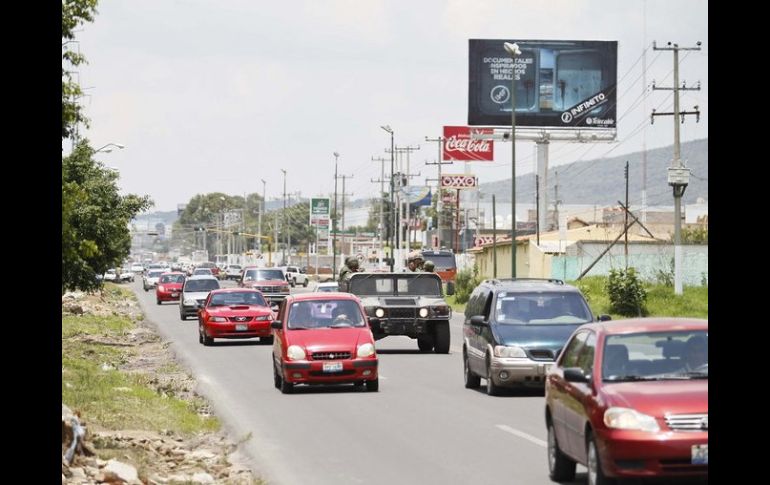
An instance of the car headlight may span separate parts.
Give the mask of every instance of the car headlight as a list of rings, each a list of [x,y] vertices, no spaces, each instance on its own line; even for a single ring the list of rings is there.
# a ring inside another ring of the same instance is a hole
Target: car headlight
[[[515,346],[495,346],[494,350],[494,354],[496,357],[507,358],[526,358],[526,353],[522,348]]]
[[[304,350],[300,346],[294,345],[290,345],[287,349],[287,358],[290,360],[303,360],[306,358],[306,354]]]
[[[227,318],[223,317],[213,316],[215,317],[211,317],[210,320],[212,322],[227,322]]]
[[[272,315],[262,315],[254,317],[257,322],[258,321],[270,320],[271,316]]]
[[[197,301],[194,299],[185,299],[184,301],[184,305],[189,306],[197,306]]]
[[[604,422],[607,427],[617,429],[635,430],[653,432],[659,432],[660,428],[654,417],[639,412],[631,408],[617,407],[611,407],[606,410],[604,414]]]
[[[381,318],[385,316],[385,310],[382,308],[379,308],[375,309],[374,315],[378,318]]]
[[[160,285],[158,288],[159,291],[161,292],[165,292],[165,289],[163,285]]]
[[[357,357],[362,358],[371,356],[375,354],[375,346],[371,343],[366,343],[359,346],[357,350]]]
[[[429,312],[428,308],[420,308],[418,312],[419,317],[421,318],[425,318],[428,316]]]

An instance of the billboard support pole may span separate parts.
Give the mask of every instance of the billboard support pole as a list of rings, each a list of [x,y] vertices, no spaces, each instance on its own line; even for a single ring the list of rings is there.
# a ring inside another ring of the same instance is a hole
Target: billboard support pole
[[[547,227],[546,222],[548,202],[547,181],[547,176],[549,157],[549,140],[546,136],[541,139],[536,141],[537,165],[537,173],[539,180],[539,189],[541,197],[538,203],[538,224],[542,229]]]
[[[515,165],[516,161],[515,154],[515,129],[516,125],[515,116],[515,75],[516,55],[520,55],[521,51],[516,43],[506,43],[504,45],[505,50],[511,54],[512,61],[511,76],[511,91],[510,95],[511,101],[511,131],[512,159],[511,164],[512,168],[511,193],[511,215],[512,219],[511,226],[511,277],[516,279],[516,213],[515,209],[516,203],[515,189],[516,175]]]

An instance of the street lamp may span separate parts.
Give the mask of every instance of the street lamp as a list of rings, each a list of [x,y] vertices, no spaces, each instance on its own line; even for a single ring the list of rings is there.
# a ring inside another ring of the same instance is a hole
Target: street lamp
[[[116,147],[119,149],[124,149],[125,145],[118,143],[109,143],[96,150],[92,153],[104,152],[102,153],[109,153],[113,151],[113,149],[108,147]]]
[[[338,162],[339,153],[335,151],[333,154],[335,158],[334,186],[334,217],[332,221],[333,247],[333,278],[336,278],[337,273],[336,270],[336,236],[337,214],[337,184]]]
[[[515,195],[515,181],[516,183],[515,166],[516,161],[515,154],[515,73],[516,56],[521,54],[519,47],[516,43],[509,43],[507,42],[503,44],[504,48],[512,57],[511,88],[511,134],[512,156],[511,207],[512,217],[511,240],[511,277],[516,279],[516,213],[515,208],[516,204]]]
[[[265,179],[260,179],[263,184],[263,196],[262,200],[261,209],[259,213],[258,226],[258,230],[259,236],[258,243],[260,254],[263,250],[262,243],[262,216],[265,209],[266,183]]]
[[[389,211],[392,228],[395,220],[394,213],[394,132],[388,124],[380,127],[385,131],[391,135],[391,166],[390,189],[390,209]],[[391,249],[390,267],[390,271],[394,273],[394,269],[395,253],[394,255],[395,248],[393,242],[393,230],[391,230],[389,240],[388,242]],[[398,233],[397,236],[396,245],[398,245]],[[400,232],[400,228],[396,229]]]
[[[286,177],[287,171],[284,169],[280,169],[283,174],[283,217],[284,231],[288,231],[288,225],[286,217]],[[284,248],[283,249],[282,263],[285,265],[287,264],[286,253],[286,247],[289,241],[288,238],[288,232],[286,232]],[[290,254],[290,248],[289,251]]]

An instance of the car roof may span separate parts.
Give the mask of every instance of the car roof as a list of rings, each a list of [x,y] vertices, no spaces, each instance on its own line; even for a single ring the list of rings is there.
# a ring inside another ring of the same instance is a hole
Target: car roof
[[[578,288],[565,283],[561,280],[555,279],[517,278],[515,279],[495,279],[483,281],[480,285],[485,286],[492,287],[496,293],[500,291],[511,292],[531,292],[536,291],[565,292],[579,292]]]
[[[215,276],[206,274],[204,275],[193,275],[187,278],[186,281],[197,280],[212,280],[219,281]]]
[[[322,300],[339,300],[343,299],[346,300],[361,301],[358,297],[350,293],[344,292],[326,292],[320,293],[313,292],[309,293],[306,293],[290,295],[291,301]]]
[[[226,293],[243,292],[262,293],[257,290],[252,288],[238,287],[231,287],[229,288],[222,288],[211,290],[211,293]]]
[[[579,328],[587,328],[604,333],[608,335],[638,333],[660,331],[679,331],[708,330],[708,320],[704,319],[673,317],[650,317],[646,318],[640,318],[624,319],[595,322],[583,325]]]
[[[161,274],[161,276],[166,275],[180,275],[184,276],[185,274],[186,273],[175,271],[171,271],[173,272],[165,272]]]

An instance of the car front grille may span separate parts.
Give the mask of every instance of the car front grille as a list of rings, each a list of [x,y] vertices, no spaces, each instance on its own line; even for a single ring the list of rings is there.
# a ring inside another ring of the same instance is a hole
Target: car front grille
[[[553,361],[554,359],[553,352],[548,349],[528,349],[528,352],[533,360]]]
[[[248,322],[253,320],[253,316],[238,316],[234,317],[228,317],[229,322],[243,323]]]
[[[386,305],[415,305],[415,299],[411,298],[385,298],[384,301]]]
[[[708,431],[708,413],[703,414],[689,414],[667,415],[665,417],[665,421],[668,427],[675,431]]]
[[[312,353],[312,360],[343,360],[351,358],[351,352],[340,351],[338,352],[318,352]]]

